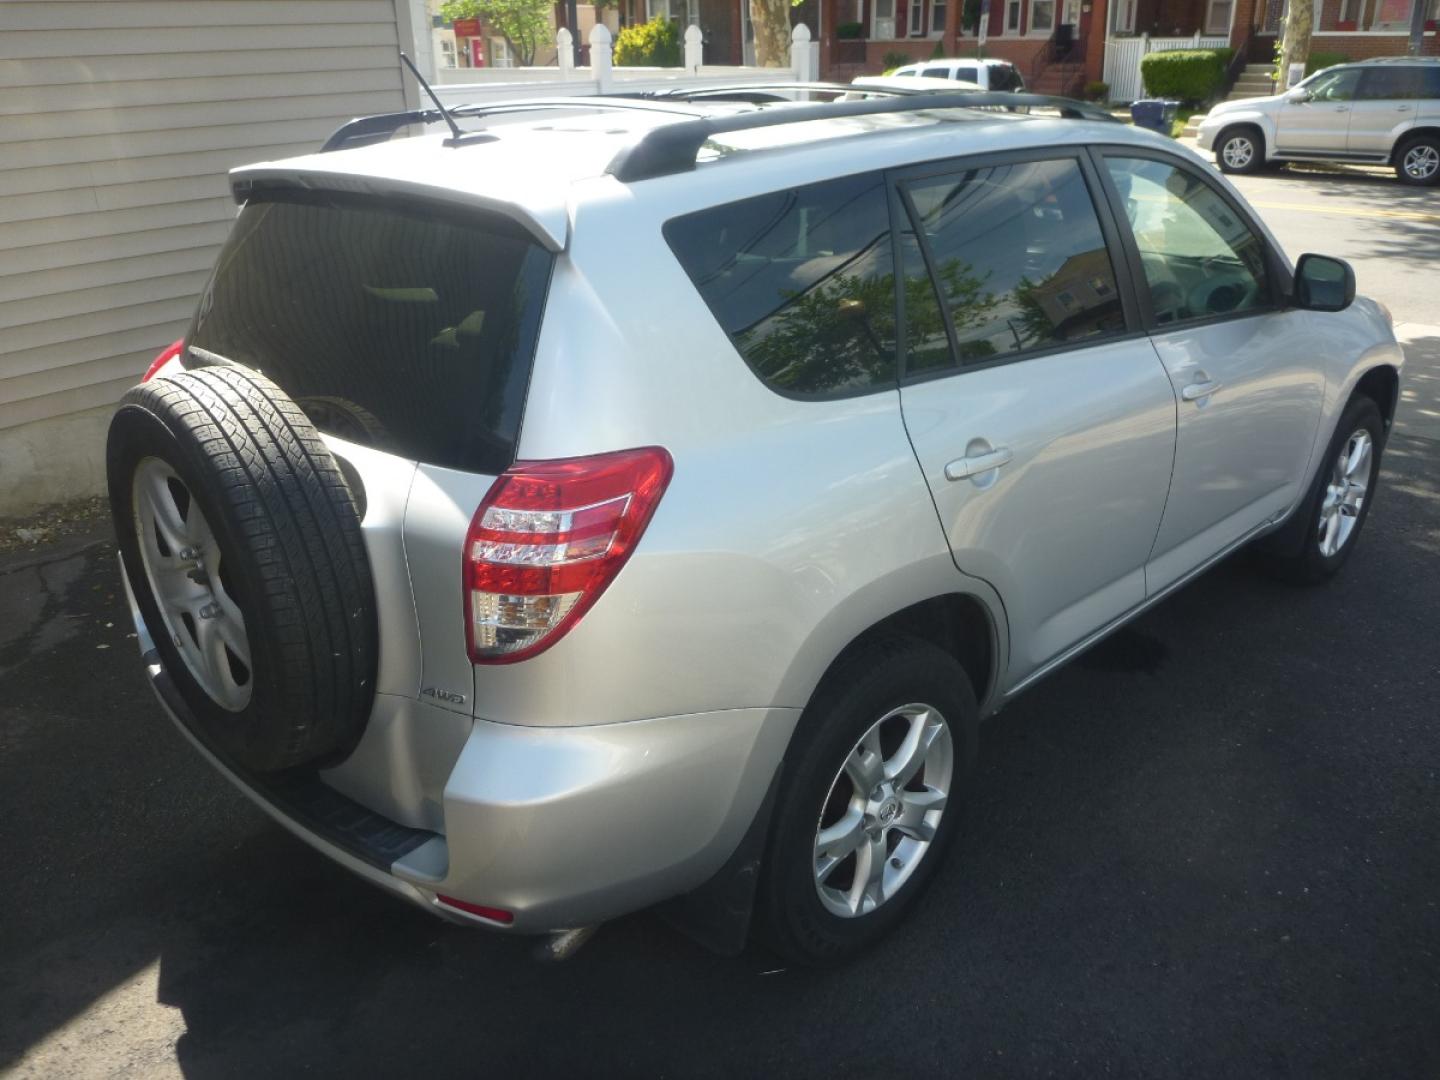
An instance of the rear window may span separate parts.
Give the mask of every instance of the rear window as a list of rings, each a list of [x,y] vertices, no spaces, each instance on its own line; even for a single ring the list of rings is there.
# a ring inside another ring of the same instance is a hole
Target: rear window
[[[552,257],[517,227],[495,216],[463,214],[415,203],[299,191],[266,193],[248,202],[224,247],[187,337],[189,366],[232,362],[262,371],[295,399],[322,431],[412,459],[467,471],[498,473],[512,463]]]
[[[750,368],[773,389],[789,395],[814,398],[846,396],[897,385],[895,295],[886,186],[882,173],[871,173],[747,199],[670,220],[663,233],[684,269]]]

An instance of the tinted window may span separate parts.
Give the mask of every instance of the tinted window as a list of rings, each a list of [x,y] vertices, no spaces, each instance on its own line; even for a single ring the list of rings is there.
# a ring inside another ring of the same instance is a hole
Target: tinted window
[[[663,231],[680,263],[750,367],[773,388],[804,396],[830,396],[895,385],[895,301],[886,192],[881,174],[868,174],[748,199],[674,219]]]
[[[926,77],[930,77],[947,79],[951,78],[951,70],[947,67],[931,67],[926,69],[921,73]]]
[[[1147,159],[1109,158],[1107,164],[1135,236],[1155,316],[1163,324],[1259,309],[1270,305],[1264,242],[1212,187],[1196,175],[1158,161]]]
[[[973,67],[960,67],[955,70],[954,78],[960,80],[981,84],[981,80],[977,69]]]
[[[1412,67],[1376,67],[1364,71],[1357,93],[1358,98],[1364,100],[1411,99],[1419,96],[1419,71]]]
[[[1354,98],[1361,73],[1357,68],[1344,68],[1321,73],[1305,84],[1314,101],[1348,101]]]
[[[1429,99],[1440,99],[1440,65],[1434,65],[1421,68],[1421,85],[1420,96]]]
[[[449,216],[438,211],[346,196],[278,193],[246,205],[224,247],[187,339],[190,365],[231,361],[260,370],[281,386],[323,431],[424,462],[492,474],[511,464],[552,258],[502,219]]]
[[[1002,165],[918,180],[904,185],[918,224],[930,250],[933,271],[953,324],[960,363],[975,363],[1024,351],[1091,339],[1125,330],[1114,271],[1087,186],[1075,160],[1061,160]],[[907,305],[907,348],[922,367],[934,352],[915,338]]]

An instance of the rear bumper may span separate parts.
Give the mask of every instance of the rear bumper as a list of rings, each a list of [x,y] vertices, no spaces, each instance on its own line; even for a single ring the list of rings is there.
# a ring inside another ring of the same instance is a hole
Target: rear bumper
[[[151,687],[182,733],[214,767],[291,833],[367,880],[444,918],[530,934],[589,925],[689,892],[713,877],[735,850],[759,809],[799,713],[790,709],[747,708],[586,727],[531,728],[474,721],[445,782],[435,829],[414,828],[390,819],[327,785],[318,775],[280,782],[244,773],[208,748],[188,723],[187,709],[167,675],[132,598],[131,606]],[[447,907],[439,895],[509,912],[509,925]],[[428,706],[406,701],[423,724]],[[452,723],[454,715],[436,709],[435,723]]]

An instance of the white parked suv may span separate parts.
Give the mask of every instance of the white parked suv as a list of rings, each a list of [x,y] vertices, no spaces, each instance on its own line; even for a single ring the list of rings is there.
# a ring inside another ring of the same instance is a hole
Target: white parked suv
[[[1251,173],[1268,164],[1290,161],[1325,161],[1391,165],[1402,182],[1426,187],[1440,182],[1440,58],[1388,58],[1340,65],[1321,70],[1281,95],[1223,102],[1212,109],[1199,126],[1198,146],[1214,151],[1217,164],[1228,173]]]
[[[903,916],[956,831],[984,716],[1229,553],[1258,540],[1269,566],[1297,582],[1325,580],[1352,554],[1371,506],[1403,361],[1384,309],[1356,295],[1349,266],[1318,255],[1291,263],[1239,195],[1192,153],[1146,131],[1098,120],[999,111],[1000,95],[934,95],[823,104],[594,100],[456,109],[469,131],[382,140],[423,113],[363,119],[337,133],[330,152],[236,169],[231,185],[243,207],[185,335],[119,405],[107,442],[111,506],[144,662],[157,695],[201,754],[291,831],[364,878],[445,918],[506,931],[556,935],[658,903],[716,948],[738,949],[752,929],[800,962],[838,958],[873,940]]]
[[[902,65],[890,73],[890,77],[901,78],[923,77],[956,80],[976,85],[983,89],[996,92],[1023,92],[1025,88],[1024,80],[1016,66],[1005,60],[993,58],[940,58],[918,63]]]

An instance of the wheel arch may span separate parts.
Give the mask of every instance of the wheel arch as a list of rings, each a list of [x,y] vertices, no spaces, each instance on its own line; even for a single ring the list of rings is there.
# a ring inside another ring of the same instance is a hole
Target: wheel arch
[[[1417,138],[1426,137],[1440,141],[1440,127],[1433,124],[1407,129],[1397,138],[1389,156],[1389,162],[1392,166],[1397,163],[1401,151]]]
[[[1379,406],[1387,433],[1391,427],[1398,404],[1399,390],[1399,371],[1395,366],[1388,364],[1381,364],[1367,370],[1357,381],[1350,395],[1350,400],[1361,395],[1369,397]]]

